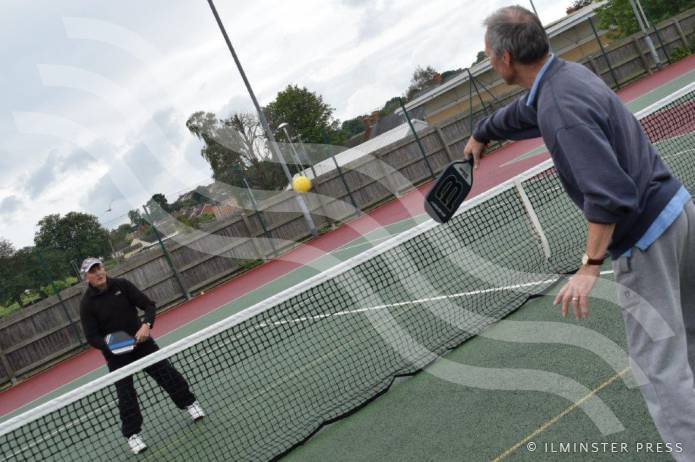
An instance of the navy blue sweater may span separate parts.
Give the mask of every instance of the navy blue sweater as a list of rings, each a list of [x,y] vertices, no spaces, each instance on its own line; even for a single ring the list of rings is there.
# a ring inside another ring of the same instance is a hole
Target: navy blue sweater
[[[474,138],[482,142],[505,139],[518,140],[542,136],[554,162],[560,181],[573,202],[582,210],[589,222],[616,225],[609,251],[613,258],[617,258],[635,245],[681,186],[657,154],[636,118],[622,103],[615,93],[598,77],[582,65],[556,59],[550,65],[540,81],[539,92],[532,106],[527,106],[527,94],[479,122],[474,132]]]

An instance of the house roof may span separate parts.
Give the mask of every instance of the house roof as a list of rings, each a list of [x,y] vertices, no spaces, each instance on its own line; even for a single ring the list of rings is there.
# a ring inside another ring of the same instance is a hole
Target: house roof
[[[546,32],[550,38],[557,36],[583,22],[588,18],[595,16],[595,10],[601,7],[607,2],[605,0],[593,3],[545,26]],[[405,104],[405,108],[408,110],[414,109],[460,85],[464,82],[468,80],[468,72],[464,71],[440,85],[422,94],[413,100]],[[491,69],[489,59],[485,60],[470,67],[470,73],[475,77],[484,73]],[[394,113],[401,114],[403,109],[399,108]]]

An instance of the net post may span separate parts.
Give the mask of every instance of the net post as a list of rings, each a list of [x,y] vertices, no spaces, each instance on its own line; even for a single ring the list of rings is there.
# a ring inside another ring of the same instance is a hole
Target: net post
[[[143,209],[147,218],[148,218],[151,226],[154,232],[160,247],[162,251],[166,261],[173,272],[175,278],[183,294],[188,301],[192,298],[188,290],[183,283],[180,274],[177,269],[174,265],[169,253],[162,241],[160,234],[156,227],[152,218],[148,210],[146,205],[143,205]]]
[[[514,181],[514,185],[517,192],[529,218],[534,229],[538,235],[546,260],[550,260],[551,256],[551,252],[549,242],[533,206],[524,188],[521,180],[518,179]]]

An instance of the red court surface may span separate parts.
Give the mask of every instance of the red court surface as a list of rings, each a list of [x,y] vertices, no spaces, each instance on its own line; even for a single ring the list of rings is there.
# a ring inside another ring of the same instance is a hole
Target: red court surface
[[[305,263],[310,262],[382,226],[394,223],[424,213],[422,205],[424,191],[429,188],[429,184],[425,184],[395,200],[391,201],[344,225],[317,238],[302,244],[279,258],[266,263],[158,316],[154,332],[154,337],[159,337],[230,302],[251,291],[286,274]],[[104,361],[100,353],[91,349],[66,360],[0,393],[0,416],[5,415],[78,378],[102,366]],[[476,172],[474,188],[471,197],[475,196],[536,165],[548,158],[547,153],[510,163],[521,155],[539,147],[543,144],[540,138],[510,144],[482,160],[480,169]],[[691,57],[666,68],[619,91],[622,101],[629,102],[695,69],[695,57]]]

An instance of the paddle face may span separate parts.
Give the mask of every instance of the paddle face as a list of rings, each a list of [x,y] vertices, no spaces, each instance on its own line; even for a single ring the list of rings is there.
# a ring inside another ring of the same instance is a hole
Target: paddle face
[[[136,343],[134,338],[125,332],[119,331],[107,335],[105,338],[105,341],[109,349],[113,354],[118,355],[127,353],[132,352],[134,348]]]
[[[449,164],[444,170],[428,193],[425,200],[425,210],[431,218],[440,223],[445,223],[450,220],[469,193],[473,184],[473,178],[472,159],[464,161],[455,161]]]

